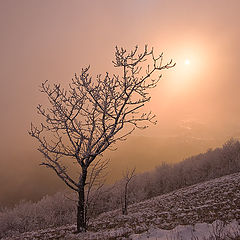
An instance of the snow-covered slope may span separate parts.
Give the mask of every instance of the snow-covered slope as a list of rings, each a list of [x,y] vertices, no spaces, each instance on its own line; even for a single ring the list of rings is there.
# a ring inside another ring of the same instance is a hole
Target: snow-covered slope
[[[165,230],[157,228],[151,228],[147,231],[141,234],[132,234],[129,238],[133,240],[146,240],[144,239],[151,240],[239,240],[240,232],[240,228],[238,222],[234,220],[227,224],[222,221],[216,220],[212,224],[204,223],[198,223],[194,225],[179,225],[171,230]]]
[[[120,209],[102,214],[98,217],[90,222],[88,233],[76,235],[72,233],[76,226],[69,226],[53,229],[48,229],[40,231],[28,233],[13,237],[10,239],[98,239],[130,239],[139,236],[139,240],[141,235],[133,235],[143,233],[152,229],[172,229],[179,225],[193,225],[197,223],[211,223],[216,220],[220,220],[229,222],[235,219],[240,219],[240,173],[237,173],[185,188],[166,194],[129,206],[129,214],[126,216],[121,215]]]

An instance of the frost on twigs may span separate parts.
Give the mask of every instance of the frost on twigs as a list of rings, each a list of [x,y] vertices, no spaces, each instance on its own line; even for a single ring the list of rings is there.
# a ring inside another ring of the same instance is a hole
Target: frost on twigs
[[[78,76],[76,73],[68,89],[62,88],[60,84],[51,85],[46,81],[42,83],[40,91],[47,97],[49,104],[49,108],[38,105],[38,114],[44,119],[39,128],[32,124],[29,134],[39,142],[39,150],[45,158],[41,164],[53,170],[62,181],[70,188],[79,193],[79,202],[78,204],[81,217],[82,222],[86,223],[86,219],[82,219],[85,215],[85,202],[84,189],[88,176],[88,167],[107,149],[111,149],[117,141],[123,140],[137,128],[143,129],[147,127],[149,123],[156,123],[155,116],[151,113],[143,113],[140,111],[146,102],[150,102],[149,90],[155,87],[162,76],[156,73],[174,66],[171,60],[167,65],[162,63],[163,58],[162,54],[155,58],[153,49],[149,50],[147,45],[140,54],[137,47],[129,53],[124,49],[116,47],[114,66],[121,69],[122,75],[115,75],[111,76],[107,72],[103,78],[100,74],[94,80],[90,75],[90,67],[84,68]],[[77,164],[75,176],[69,169],[69,162],[73,162]],[[81,224],[81,229],[85,229],[85,224]],[[147,61],[148,65],[143,62]]]

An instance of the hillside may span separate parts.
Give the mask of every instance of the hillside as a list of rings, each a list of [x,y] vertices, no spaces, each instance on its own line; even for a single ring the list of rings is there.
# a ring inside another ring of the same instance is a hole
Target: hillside
[[[197,223],[210,223],[216,220],[220,220],[229,222],[235,219],[240,219],[240,173],[236,173],[199,184],[194,185],[135,204],[129,206],[129,215],[125,216],[121,215],[120,210],[104,213],[89,223],[89,232],[87,233],[76,235],[72,233],[75,229],[75,225],[53,229],[49,229],[27,233],[17,236],[4,239],[27,239],[89,239],[131,239],[129,235],[142,233],[152,228],[167,229],[172,229],[179,225],[193,225]]]

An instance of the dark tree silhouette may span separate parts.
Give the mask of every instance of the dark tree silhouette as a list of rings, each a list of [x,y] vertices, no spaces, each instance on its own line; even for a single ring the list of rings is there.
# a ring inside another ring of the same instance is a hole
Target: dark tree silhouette
[[[121,194],[121,198],[122,212],[123,215],[127,215],[128,213],[128,188],[129,184],[131,181],[135,176],[135,172],[136,168],[134,168],[131,170],[127,169],[123,174],[123,190]]]
[[[29,133],[32,137],[36,138],[40,144],[38,149],[44,157],[41,165],[45,166],[53,170],[68,187],[77,192],[78,196],[77,217],[77,232],[86,231],[86,223],[85,204],[86,200],[85,189],[89,166],[97,160],[105,150],[110,148],[118,141],[123,140],[137,128],[146,128],[149,123],[156,123],[154,117],[151,113],[139,113],[139,110],[150,100],[149,89],[155,88],[161,76],[154,77],[154,73],[175,66],[171,61],[164,65],[162,64],[163,54],[155,58],[153,49],[149,50],[147,45],[142,53],[138,53],[138,47],[129,53],[125,49],[116,47],[115,56],[114,67],[122,69],[122,76],[114,75],[111,78],[108,72],[103,78],[99,74],[94,81],[89,74],[89,67],[82,70],[79,76],[76,73],[67,91],[58,84],[50,85],[46,80],[41,86],[41,92],[47,96],[49,102],[49,106],[45,108],[41,105],[37,105],[38,112],[44,119],[39,128],[32,124]],[[76,163],[74,168],[78,174],[72,174],[72,169],[68,168],[68,161]],[[143,70],[142,65],[143,61],[148,61],[149,65],[145,63],[144,74],[140,75]]]

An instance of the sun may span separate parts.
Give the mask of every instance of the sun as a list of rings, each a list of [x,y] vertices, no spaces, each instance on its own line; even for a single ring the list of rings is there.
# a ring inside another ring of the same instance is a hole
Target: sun
[[[190,64],[190,60],[189,59],[185,59],[185,63],[184,61],[185,65],[189,65]]]

